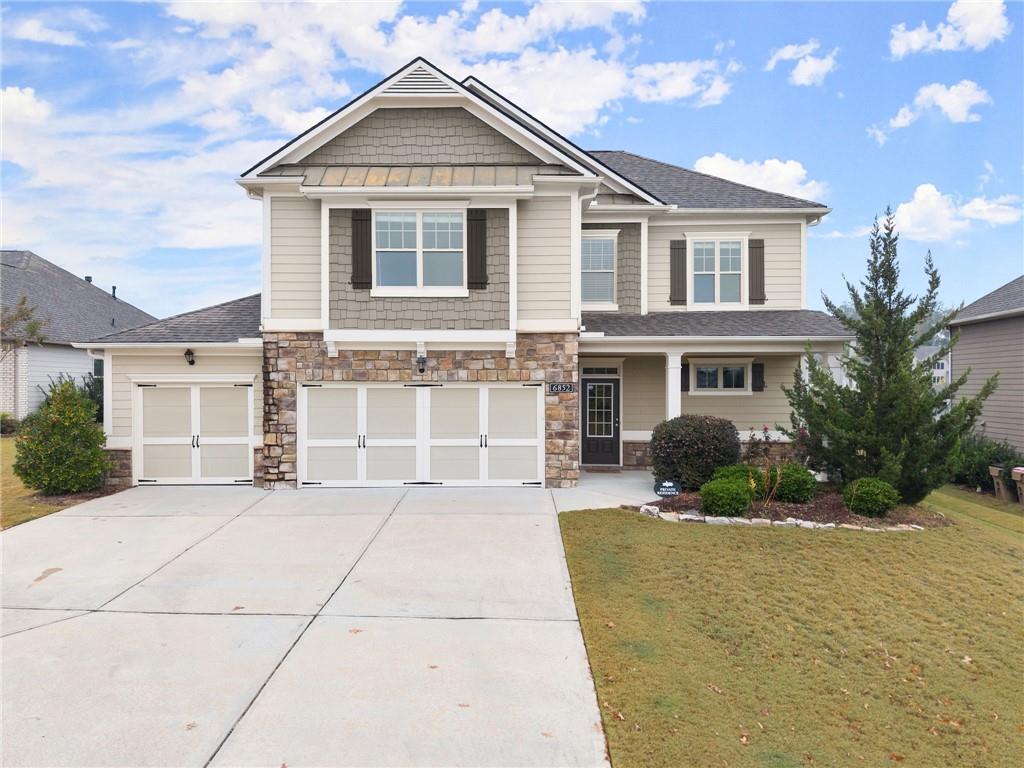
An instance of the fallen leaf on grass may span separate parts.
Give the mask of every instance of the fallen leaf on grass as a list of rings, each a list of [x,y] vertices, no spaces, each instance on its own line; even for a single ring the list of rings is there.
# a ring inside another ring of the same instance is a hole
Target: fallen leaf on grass
[[[725,691],[713,683],[709,682],[706,685],[707,688],[718,694],[723,695]]]
[[[741,733],[739,738],[740,742],[744,745],[748,745],[749,743],[749,735],[745,733]]]
[[[906,758],[902,754],[893,752],[889,755],[889,759],[895,762],[901,762]]]
[[[961,662],[968,665],[972,663],[974,661],[973,660],[970,656],[966,655],[961,659]]]

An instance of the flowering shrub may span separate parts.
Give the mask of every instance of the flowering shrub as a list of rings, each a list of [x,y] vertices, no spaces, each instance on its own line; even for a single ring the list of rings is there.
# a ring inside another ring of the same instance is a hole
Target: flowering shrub
[[[102,427],[95,422],[95,404],[71,381],[62,381],[52,387],[50,395],[37,412],[23,419],[15,444],[16,454],[13,470],[26,485],[47,494],[72,493],[99,488],[108,469],[108,460],[103,449],[105,439]]]
[[[740,448],[738,434],[731,421],[715,417],[686,414],[660,423],[654,429],[651,442],[652,467],[656,481],[673,480],[678,481],[683,489],[694,490],[710,480],[716,468],[736,463],[739,458]]]

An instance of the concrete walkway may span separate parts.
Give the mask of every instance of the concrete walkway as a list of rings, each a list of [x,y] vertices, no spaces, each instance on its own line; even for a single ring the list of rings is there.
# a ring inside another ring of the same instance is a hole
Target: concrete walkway
[[[556,505],[573,507],[572,496],[534,488],[313,490],[268,492],[250,488],[146,488],[125,491],[11,529],[1,534],[3,706],[0,761],[5,766],[347,766],[606,766],[604,738],[558,531]],[[601,499],[617,498],[594,486]]]

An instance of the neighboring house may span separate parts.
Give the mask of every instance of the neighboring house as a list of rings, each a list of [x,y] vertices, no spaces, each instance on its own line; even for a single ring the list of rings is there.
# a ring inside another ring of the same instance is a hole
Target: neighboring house
[[[13,350],[5,328],[3,336],[4,353],[0,369],[0,412],[9,413],[20,419],[36,410],[52,380],[62,375],[79,380],[88,373],[102,374],[102,361],[95,360],[85,350],[73,348],[72,342],[86,341],[100,335],[154,321],[153,317],[113,295],[92,284],[89,276],[83,280],[30,251],[0,250],[0,295],[4,311],[14,308],[23,296],[34,309],[33,319],[42,321],[41,333],[46,338],[42,344],[31,343]]]
[[[975,396],[988,378],[999,372],[998,388],[984,403],[979,428],[988,438],[1006,441],[1024,452],[1024,275],[1013,280],[965,307],[951,324],[951,330],[959,333],[959,340],[951,351],[952,377],[957,378],[970,369],[969,379],[957,394],[964,397]]]
[[[934,390],[939,390],[948,385],[951,380],[951,366],[948,352],[943,358],[936,360],[932,363],[932,382]],[[914,353],[914,358],[916,363],[921,364],[941,351],[941,347],[934,345],[924,345],[917,348]]]
[[[586,152],[472,77],[459,82],[419,58],[251,167],[236,181],[263,206],[263,293],[102,338],[89,344],[108,360],[106,430],[125,477],[137,483],[263,483],[266,487],[440,484],[572,486],[582,465],[633,466],[646,463],[651,430],[661,421],[685,412],[730,418],[742,433],[789,422],[790,410],[780,385],[791,381],[806,343],[834,363],[850,335],[832,317],[806,308],[807,230],[831,210],[818,203],[767,192],[620,151]]]

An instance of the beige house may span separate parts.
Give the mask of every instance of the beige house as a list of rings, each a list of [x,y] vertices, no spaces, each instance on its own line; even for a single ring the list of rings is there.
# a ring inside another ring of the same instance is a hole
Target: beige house
[[[975,397],[985,382],[995,373],[999,374],[998,388],[984,403],[978,428],[986,437],[1007,442],[1024,452],[1024,276],[1020,276],[965,307],[954,320],[950,328],[959,333],[959,340],[951,351],[952,376],[954,381],[970,369],[969,378],[958,394],[964,397]]]
[[[830,211],[823,205],[714,178],[626,152],[586,152],[472,77],[460,82],[419,58],[248,169],[237,182],[263,209],[263,284],[261,294],[105,337],[89,344],[107,360],[107,445],[118,457],[122,479],[137,483],[261,483],[268,487],[410,485],[574,485],[582,465],[633,466],[645,464],[651,431],[661,420],[688,412],[731,418],[740,433],[788,421],[789,409],[779,385],[790,380],[806,343],[827,356],[837,356],[847,335],[832,318],[806,308],[807,230]]]

